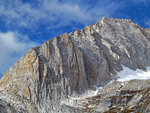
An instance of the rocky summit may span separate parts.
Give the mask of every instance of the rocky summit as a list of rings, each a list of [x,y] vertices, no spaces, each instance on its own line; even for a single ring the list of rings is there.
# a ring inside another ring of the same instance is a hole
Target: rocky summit
[[[31,49],[4,74],[0,81],[0,113],[131,113],[150,113],[150,80],[134,80],[122,82],[117,81],[117,72],[123,70],[123,67],[127,67],[133,70],[140,69],[146,71],[148,66],[150,66],[150,30],[143,28],[138,25],[133,23],[131,20],[127,19],[102,18],[98,23],[88,26],[83,29],[71,32],[70,34],[65,33],[49,40],[40,46]]]

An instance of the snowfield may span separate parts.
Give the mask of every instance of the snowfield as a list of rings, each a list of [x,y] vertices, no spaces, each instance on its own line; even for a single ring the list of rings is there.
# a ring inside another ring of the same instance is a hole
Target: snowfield
[[[127,67],[123,66],[123,70],[118,72],[117,73],[117,81],[123,82],[126,81],[135,80],[133,79],[143,80],[150,79],[150,67],[147,67],[147,71],[144,71],[139,69],[135,70],[135,71]]]
[[[122,82],[133,80],[135,79],[142,80],[150,79],[150,67],[147,67],[147,71],[144,71],[139,69],[135,70],[135,71],[127,67],[123,66],[123,70],[118,72],[117,73],[117,81]],[[95,85],[96,90],[95,91],[93,90],[88,90],[82,94],[78,96],[74,97],[72,96],[68,96],[68,99],[63,100],[61,103],[70,106],[82,107],[83,106],[79,104],[83,103],[81,102],[84,101],[82,102],[86,101],[86,97],[87,98],[98,95],[98,92],[104,88],[102,87],[96,87]],[[108,83],[109,84],[111,83],[115,80],[113,80]]]

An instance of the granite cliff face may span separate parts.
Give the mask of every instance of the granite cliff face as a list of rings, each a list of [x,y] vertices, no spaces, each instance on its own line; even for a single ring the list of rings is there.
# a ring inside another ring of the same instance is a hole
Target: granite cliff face
[[[113,112],[119,112],[125,110],[137,111],[142,108],[143,112],[149,112],[149,106],[150,98],[148,95],[150,94],[149,90],[150,80],[135,81],[135,80],[124,83],[125,85],[116,81],[109,83],[111,81],[116,79],[116,72],[121,71],[123,66],[129,67],[129,68],[134,70],[138,68],[146,71],[146,66],[150,66],[150,30],[142,28],[128,19],[114,19],[102,18],[99,22],[90,26],[86,26],[84,29],[75,31],[68,34],[66,33],[47,41],[42,45],[38,47],[32,48],[15,64],[5,73],[0,81],[0,111],[6,113],[14,113],[18,112],[37,113],[81,113],[85,112],[90,113]],[[97,87],[104,87],[104,88],[92,96],[85,97],[76,99],[82,95],[87,95],[87,92],[91,91],[95,91]],[[135,105],[131,104],[135,102]]]

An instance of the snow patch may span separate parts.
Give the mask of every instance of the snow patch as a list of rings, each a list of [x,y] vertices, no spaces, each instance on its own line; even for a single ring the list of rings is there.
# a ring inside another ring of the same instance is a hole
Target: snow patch
[[[62,99],[61,104],[65,104],[69,106],[76,106],[78,108],[84,107],[81,105],[89,102],[85,101],[87,100],[85,99],[93,96],[96,96],[98,93],[103,87],[96,87],[95,85],[96,90],[90,90],[90,89],[86,91],[82,94],[78,96],[74,97],[76,96],[68,96],[68,99],[63,100]]]
[[[93,86],[97,89],[95,90],[88,90],[84,92],[84,93],[80,95],[80,98],[87,98],[92,96],[96,96],[98,94],[98,90],[99,91],[104,87],[99,87]]]
[[[139,80],[143,80],[150,79],[150,67],[147,67],[147,71],[144,71],[140,69],[135,70],[135,71],[127,67],[123,66],[123,70],[119,72],[117,72],[117,81],[123,82],[132,80],[136,79]]]

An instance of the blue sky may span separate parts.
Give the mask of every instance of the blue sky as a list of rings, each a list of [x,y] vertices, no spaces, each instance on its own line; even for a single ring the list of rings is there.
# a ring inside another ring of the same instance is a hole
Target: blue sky
[[[40,45],[45,41],[51,38],[59,35],[66,32],[70,32],[75,30],[84,28],[85,25],[93,24],[99,21],[102,17],[106,17],[119,18],[126,19],[126,18],[130,19],[134,22],[145,28],[150,28],[150,0],[0,0],[0,73],[3,73],[26,53],[28,49],[35,46]]]

